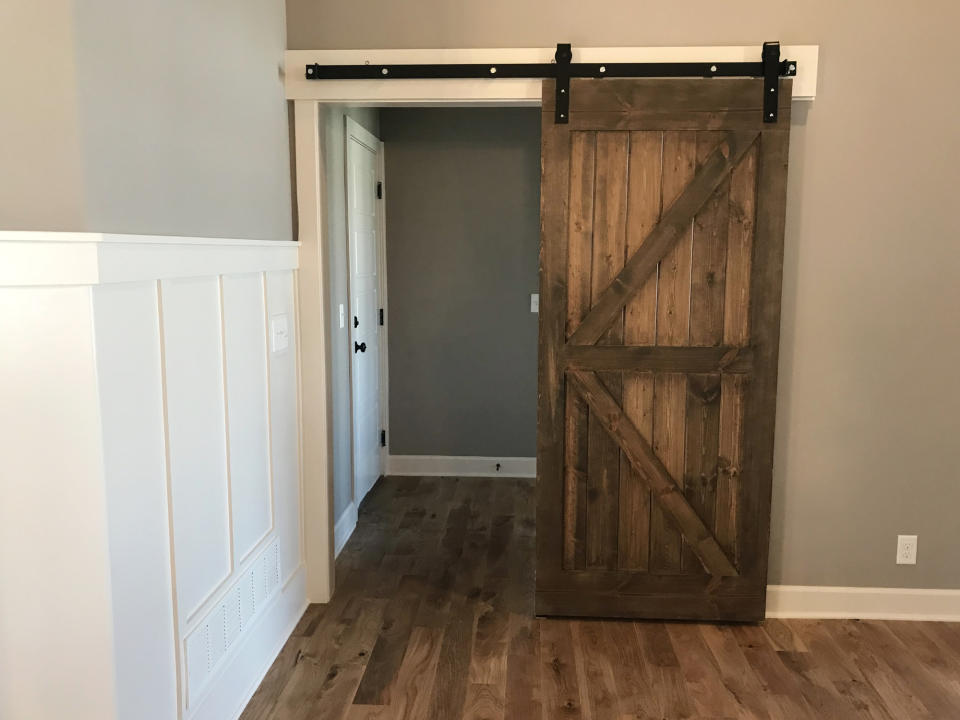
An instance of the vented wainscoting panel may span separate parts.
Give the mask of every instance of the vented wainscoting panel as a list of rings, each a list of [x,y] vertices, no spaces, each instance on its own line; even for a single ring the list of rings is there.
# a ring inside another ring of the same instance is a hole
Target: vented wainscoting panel
[[[235,646],[242,642],[246,632],[255,624],[260,614],[280,588],[280,559],[277,539],[273,538],[219,600],[187,635],[184,643],[187,683],[187,705],[188,713],[195,707],[207,687]]]

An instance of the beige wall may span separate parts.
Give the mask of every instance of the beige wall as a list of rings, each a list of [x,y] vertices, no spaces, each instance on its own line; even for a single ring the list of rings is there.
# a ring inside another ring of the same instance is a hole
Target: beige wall
[[[960,384],[953,379],[960,364],[960,223],[953,196],[960,184],[959,103],[952,76],[954,35],[960,23],[960,4],[948,1],[907,3],[885,1],[768,3],[756,1],[650,3],[624,0],[610,2],[495,0],[480,4],[429,0],[401,3],[346,3],[329,0],[287,0],[289,48],[550,46],[561,40],[582,46],[747,44],[769,40],[822,45],[817,101],[795,106],[789,189],[770,580],[775,583],[871,586],[960,587],[960,521],[960,472],[955,457],[960,425]],[[919,558],[917,566],[894,565],[896,534],[919,533]]]
[[[280,76],[286,29],[282,0],[246,3],[223,0],[43,0],[3,0],[0,4],[0,229],[63,230],[291,240],[290,188],[286,105]]]
[[[78,123],[78,107],[74,59],[73,0],[3,0],[0,4],[0,229],[77,230],[83,223],[82,159]]]

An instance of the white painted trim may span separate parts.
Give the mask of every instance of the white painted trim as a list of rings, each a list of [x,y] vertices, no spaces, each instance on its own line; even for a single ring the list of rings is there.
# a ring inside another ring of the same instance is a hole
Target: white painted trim
[[[296,101],[294,106],[295,160],[300,256],[298,291],[300,346],[301,446],[302,453],[304,538],[307,598],[310,602],[329,603],[334,587],[332,456],[332,398],[328,380],[330,376],[328,298],[327,276],[329,260],[324,236],[326,220],[323,214],[322,183],[324,161],[320,139],[320,116],[318,102]]]
[[[532,478],[536,476],[536,457],[490,457],[468,456],[433,456],[389,455],[387,459],[387,475],[423,476],[490,477],[499,475],[505,477],[527,477]],[[495,468],[498,462],[501,466],[499,471]]]
[[[939,621],[960,622],[960,589],[929,589],[772,585],[767,589],[767,604],[766,617],[771,618],[799,618],[830,619],[837,618]]]
[[[93,233],[12,231],[0,231],[0,287],[59,286],[96,285],[101,284],[293,269],[299,265],[299,243],[288,241]]]
[[[338,556],[356,528],[358,520],[358,509],[356,503],[352,502],[345,509],[336,523],[334,529],[334,556]]]
[[[547,63],[553,60],[556,48],[460,48],[454,49],[287,50],[285,54],[285,86],[287,99],[375,105],[394,104],[518,104],[539,105],[541,98],[542,81],[538,79],[495,79],[400,80],[314,81],[305,79],[305,66],[309,63],[334,64],[385,64],[492,63]],[[573,48],[573,62],[722,62],[759,61],[762,41],[752,45],[684,47],[641,47]],[[816,96],[819,45],[783,45],[780,56],[799,62],[793,85],[793,99],[811,100]]]

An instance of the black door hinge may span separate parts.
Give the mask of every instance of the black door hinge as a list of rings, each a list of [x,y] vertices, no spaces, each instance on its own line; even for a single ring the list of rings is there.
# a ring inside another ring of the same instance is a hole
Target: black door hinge
[[[378,181],[377,184],[376,189],[377,197],[378,199],[382,199],[383,195],[383,185],[381,181]]]
[[[379,325],[382,326],[384,325],[384,312],[383,308],[379,308]]]
[[[380,443],[381,447],[386,447],[386,431],[381,429],[380,434]]]

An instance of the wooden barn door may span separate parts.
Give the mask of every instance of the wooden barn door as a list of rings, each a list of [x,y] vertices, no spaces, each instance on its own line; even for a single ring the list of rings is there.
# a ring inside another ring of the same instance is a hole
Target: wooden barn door
[[[762,123],[762,80],[742,79],[626,80],[572,80],[569,125],[553,123],[553,81],[545,81],[542,144],[542,204],[536,609],[538,614],[672,619],[755,620],[763,617],[765,604],[791,81],[781,80],[779,118],[774,124]]]

